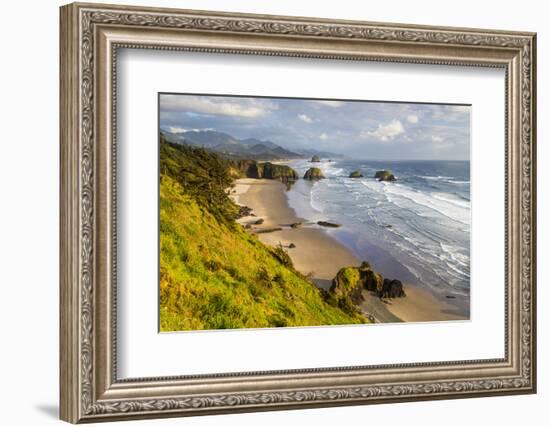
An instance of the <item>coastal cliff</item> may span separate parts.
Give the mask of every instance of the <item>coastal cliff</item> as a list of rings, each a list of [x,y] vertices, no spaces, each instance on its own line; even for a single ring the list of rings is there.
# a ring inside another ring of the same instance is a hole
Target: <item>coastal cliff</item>
[[[295,170],[288,166],[269,162],[259,162],[252,160],[240,160],[230,162],[230,168],[234,171],[235,177],[245,177],[259,179],[272,179],[279,180],[283,182],[294,181],[300,177]]]
[[[168,143],[161,136],[160,162],[160,329],[164,331],[295,326],[335,325],[370,322],[355,306],[340,303],[328,293],[318,288],[305,276],[296,270],[286,248],[264,245],[256,235],[247,232],[245,228],[235,222],[241,209],[226,195],[234,180],[235,165],[210,151],[200,148]],[[281,178],[277,173],[270,172],[275,177]]]

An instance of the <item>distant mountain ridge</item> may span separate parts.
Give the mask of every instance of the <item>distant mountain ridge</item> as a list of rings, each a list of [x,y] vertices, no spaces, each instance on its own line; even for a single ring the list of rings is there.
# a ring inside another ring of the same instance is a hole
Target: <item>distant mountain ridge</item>
[[[239,139],[226,133],[213,130],[194,130],[180,133],[176,133],[163,129],[161,131],[167,141],[180,144],[186,144],[196,146],[200,146],[223,154],[228,158],[260,160],[295,159],[309,157],[315,154],[324,157],[342,157],[334,153],[315,151],[317,150],[302,150],[292,151],[268,140],[260,140],[256,138],[251,138]]]
[[[315,155],[321,158],[322,159],[335,159],[341,158],[339,159],[346,157],[341,154],[333,153],[335,152],[326,151],[311,149],[302,149],[301,148],[300,153],[304,155],[304,157],[312,157]]]
[[[184,144],[199,146],[221,153],[232,158],[248,158],[258,160],[292,159],[305,157],[304,155],[286,149],[270,141],[257,139],[253,138],[239,139],[225,133],[211,130],[205,130],[201,131],[190,131],[182,133],[175,133],[163,132],[167,141]]]

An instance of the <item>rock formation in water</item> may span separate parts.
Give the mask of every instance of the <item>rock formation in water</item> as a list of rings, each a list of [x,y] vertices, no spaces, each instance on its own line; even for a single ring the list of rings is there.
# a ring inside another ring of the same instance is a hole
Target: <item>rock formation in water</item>
[[[383,170],[381,171],[377,171],[375,174],[374,178],[379,180],[380,181],[396,181],[396,178],[391,171],[387,170]]]
[[[309,180],[317,180],[325,178],[325,177],[321,169],[314,167],[312,167],[306,171],[305,176],[304,174],[304,179]]]

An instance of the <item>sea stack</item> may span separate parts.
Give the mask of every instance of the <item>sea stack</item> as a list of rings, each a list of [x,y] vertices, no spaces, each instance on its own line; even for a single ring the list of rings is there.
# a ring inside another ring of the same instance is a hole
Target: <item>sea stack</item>
[[[396,181],[396,178],[391,171],[387,170],[383,170],[381,171],[377,171],[375,174],[374,178],[379,180],[380,181]]]
[[[379,294],[380,298],[401,298],[406,296],[403,288],[402,281],[394,279],[392,280],[384,278],[382,290]]]
[[[337,296],[342,297],[350,296],[353,300],[361,300],[360,293],[362,289],[372,292],[380,298],[402,298],[406,296],[402,282],[398,280],[385,278],[379,273],[373,270],[368,262],[363,262],[360,267],[345,267],[340,269],[332,282],[331,291]]]
[[[286,165],[274,164],[270,162],[258,163],[259,162],[254,162],[248,165],[245,173],[248,178],[263,179],[270,179],[279,180],[283,182],[296,181],[299,177],[298,172]]]
[[[304,179],[309,180],[317,180],[325,178],[325,177],[321,169],[315,167],[311,167],[313,168],[308,169],[304,175]]]
[[[263,179],[276,179],[280,180],[284,182],[289,181],[296,181],[299,177],[296,171],[290,167],[286,165],[282,165],[266,162],[263,166]]]
[[[320,162],[321,160],[319,156],[315,155],[314,155],[311,160],[311,162]]]

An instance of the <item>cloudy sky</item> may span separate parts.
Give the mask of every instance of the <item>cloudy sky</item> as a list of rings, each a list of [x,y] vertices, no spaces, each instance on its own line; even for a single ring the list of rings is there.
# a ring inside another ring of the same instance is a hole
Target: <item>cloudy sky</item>
[[[217,96],[160,94],[160,129],[180,133],[192,130],[210,129],[226,133],[238,138],[255,138],[272,141],[288,149],[311,148],[330,151],[352,157],[367,159],[428,159],[469,160],[470,107],[451,105],[318,100]]]

